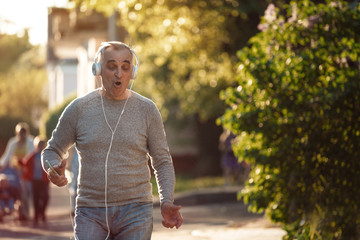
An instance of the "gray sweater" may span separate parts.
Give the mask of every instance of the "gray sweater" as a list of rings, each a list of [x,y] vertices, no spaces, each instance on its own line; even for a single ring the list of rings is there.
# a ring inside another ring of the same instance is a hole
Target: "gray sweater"
[[[172,203],[175,181],[175,177],[173,165],[168,146],[161,116],[155,104],[150,100],[133,91],[126,105],[125,111],[115,132],[112,147],[108,159],[107,169],[108,175],[108,188],[107,206],[117,206],[137,202],[152,202],[152,187],[149,181],[151,176],[148,162],[150,158],[158,186],[161,204],[167,201]],[[42,154],[42,162],[44,170],[49,169],[44,160],[49,160],[51,164],[58,165],[62,158],[66,158],[68,149],[75,143],[79,156],[79,173],[77,207],[105,207],[105,160],[110,145],[112,133],[105,121],[101,103],[101,98],[97,90],[86,95],[76,99],[68,105],[62,114],[49,142]],[[103,97],[105,113],[111,128],[114,129],[119,116],[124,106],[126,100],[115,101]]]

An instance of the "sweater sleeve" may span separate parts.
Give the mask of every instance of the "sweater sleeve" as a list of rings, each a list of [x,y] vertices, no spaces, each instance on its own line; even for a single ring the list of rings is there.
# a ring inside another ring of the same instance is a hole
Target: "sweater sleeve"
[[[48,142],[47,147],[43,150],[41,160],[44,171],[47,171],[49,167],[46,163],[46,159],[54,166],[59,165],[62,160],[68,156],[68,150],[74,143],[76,139],[76,125],[78,113],[77,114],[76,99],[66,107],[62,114],[54,131],[53,131],[51,139]]]
[[[152,166],[154,170],[154,174],[157,182],[160,201],[161,206],[165,202],[173,202],[173,197],[175,182],[175,174],[172,159],[170,154],[165,132],[163,122],[159,110],[155,107],[150,117],[150,123],[148,127],[148,144],[150,157]]]

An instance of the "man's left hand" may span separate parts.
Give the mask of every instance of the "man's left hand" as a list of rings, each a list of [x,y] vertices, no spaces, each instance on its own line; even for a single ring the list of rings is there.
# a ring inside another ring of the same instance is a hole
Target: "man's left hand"
[[[173,204],[169,202],[166,202],[162,204],[161,209],[161,213],[163,217],[163,221],[162,222],[163,226],[167,228],[171,228],[176,227],[177,229],[182,225],[183,219],[179,211],[181,208],[181,206],[178,206]]]

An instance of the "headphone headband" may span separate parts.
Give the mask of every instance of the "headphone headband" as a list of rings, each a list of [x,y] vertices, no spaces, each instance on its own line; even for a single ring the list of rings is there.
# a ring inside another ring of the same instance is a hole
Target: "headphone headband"
[[[95,55],[94,60],[94,62],[92,66],[92,72],[94,76],[99,76],[101,73],[101,65],[100,61],[102,56],[103,56],[105,49],[111,46],[122,46],[126,48],[131,52],[133,60],[133,64],[132,79],[135,79],[137,75],[137,73],[139,66],[139,60],[134,50],[131,48],[126,44],[122,42],[116,41],[110,41],[108,42],[102,42],[98,50]],[[134,65],[134,60],[135,60],[135,64]]]

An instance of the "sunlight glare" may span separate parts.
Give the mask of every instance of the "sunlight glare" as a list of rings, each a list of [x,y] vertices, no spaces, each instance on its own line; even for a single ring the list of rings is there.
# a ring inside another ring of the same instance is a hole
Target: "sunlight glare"
[[[29,29],[29,35],[31,44],[45,44],[47,40],[47,18],[48,12],[47,8],[50,6],[55,6],[62,7],[66,6],[67,2],[66,0],[51,0],[47,1],[41,0],[34,0],[30,1],[26,0],[14,0],[10,1],[2,1],[0,4],[0,33],[17,34],[21,37],[24,33],[24,29]]]

